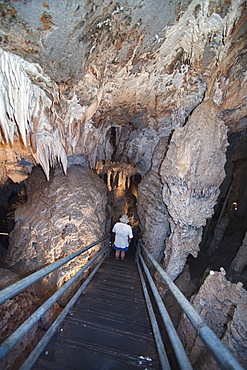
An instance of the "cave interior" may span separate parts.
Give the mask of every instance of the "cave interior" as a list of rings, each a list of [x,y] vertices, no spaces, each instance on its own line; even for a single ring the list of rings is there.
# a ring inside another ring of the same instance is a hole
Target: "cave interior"
[[[0,104],[0,253],[0,266],[3,283],[10,272],[18,279],[75,250],[82,244],[90,243],[109,231],[122,214],[128,214],[136,239],[141,239],[147,248],[189,299],[198,295],[210,271],[221,271],[228,283],[243,288],[242,301],[232,303],[236,308],[239,303],[247,307],[247,96],[247,31],[246,1],[197,0],[167,1],[160,0],[92,1],[13,1],[0,2],[0,79],[1,83]],[[49,291],[67,281],[65,277],[58,276],[43,284],[43,289]],[[160,291],[166,292],[161,283],[157,281]]]

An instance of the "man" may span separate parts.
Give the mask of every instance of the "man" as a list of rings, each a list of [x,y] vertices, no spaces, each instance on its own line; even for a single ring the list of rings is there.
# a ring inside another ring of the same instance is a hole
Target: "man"
[[[129,245],[130,242],[133,237],[132,228],[128,225],[129,221],[129,220],[128,216],[124,214],[125,215],[122,215],[119,221],[121,221],[115,224],[112,230],[115,234],[114,248],[115,250],[115,259],[118,260],[120,256],[122,262],[123,260],[124,262],[126,250],[127,251],[128,251]]]

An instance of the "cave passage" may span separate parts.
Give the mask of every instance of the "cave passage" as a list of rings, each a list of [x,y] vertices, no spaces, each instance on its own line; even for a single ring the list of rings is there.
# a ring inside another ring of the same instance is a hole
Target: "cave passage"
[[[127,214],[135,236],[142,239],[145,247],[209,323],[223,341],[229,341],[232,348],[246,357],[247,267],[247,54],[247,23],[246,0],[208,0],[172,1],[168,0],[70,1],[53,0],[49,1],[0,1],[0,4],[0,229],[0,262],[2,286],[7,285],[97,240],[110,230],[123,214]],[[40,282],[35,292],[31,291],[12,304],[12,321],[21,319],[15,313],[15,304],[29,316],[32,309],[28,302],[33,300],[35,304],[60,287],[96,253],[96,249]],[[200,368],[203,349],[171,300],[169,305],[185,345],[196,368]],[[157,278],[156,283],[162,295],[166,299],[166,286]],[[6,307],[5,334],[9,329],[9,307]],[[58,311],[65,303],[59,302]]]
[[[107,186],[108,190],[108,194],[107,215],[111,220],[111,225],[118,221],[122,214],[128,214],[131,224],[134,227],[138,225],[137,205],[138,195],[138,186],[142,178],[140,174],[133,171],[133,167],[129,165],[124,165],[120,164],[117,166],[116,164],[110,165],[105,165],[103,162],[103,166],[99,174]]]

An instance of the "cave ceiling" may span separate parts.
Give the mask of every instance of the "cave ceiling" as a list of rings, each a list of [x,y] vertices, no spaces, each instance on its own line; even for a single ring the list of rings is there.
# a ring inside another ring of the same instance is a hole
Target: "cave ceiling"
[[[1,118],[0,123],[1,159],[4,164],[0,171],[1,183],[10,178],[17,183],[26,178],[35,164],[41,164],[48,179],[50,167],[57,160],[61,162],[66,173],[68,158],[76,156],[86,159],[91,167],[97,170],[102,162],[113,162],[131,165],[143,176],[150,167],[154,149],[162,137],[169,137],[175,128],[184,126],[194,109],[208,99],[212,100],[218,109],[218,118],[223,120],[229,132],[238,132],[246,129],[246,3],[240,0],[224,1],[129,0],[109,1],[22,0],[0,2],[1,21],[0,26]]]

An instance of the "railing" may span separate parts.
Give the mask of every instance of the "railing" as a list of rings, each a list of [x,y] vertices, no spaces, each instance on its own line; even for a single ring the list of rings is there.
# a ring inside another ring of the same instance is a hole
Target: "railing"
[[[142,252],[162,278],[168,288],[174,296],[196,331],[222,369],[229,370],[244,370],[232,354],[223,344],[213,331],[206,325],[201,317],[157,262],[139,240],[136,256],[136,260],[154,334],[160,359],[161,366],[163,370],[170,370],[170,365],[152,304],[152,300],[149,295],[150,289],[155,300],[162,320],[164,324],[179,365],[182,370],[191,370],[193,369],[179,337],[152,278],[151,274],[145,262]],[[105,242],[105,246],[84,266],[69,280],[59,289],[41,306],[15,331],[0,345],[0,360],[3,360],[8,353],[18,344],[23,337],[59,298],[82,274],[87,269],[103,254],[105,253],[94,269],[44,335],[41,340],[29,356],[20,369],[21,370],[30,370],[60,324],[68,313],[99,268],[109,254],[110,250],[110,235],[106,235],[105,237],[73,253],[38,271],[10,286],[4,289],[0,293],[0,304],[15,296],[42,278],[88,250],[101,242]],[[147,288],[146,281],[148,281],[149,289]],[[145,273],[146,279],[144,277],[143,272]]]
[[[82,254],[96,245],[105,242],[105,246],[85,265],[59,289],[41,306],[17,329],[0,345],[0,360],[3,360],[8,353],[18,344],[23,337],[34,325],[60,297],[82,274],[88,268],[98,259],[100,255],[105,254],[79,289],[71,299],[40,341],[28,358],[24,363],[21,368],[23,370],[31,369],[36,360],[54,333],[57,328],[81,294],[104,261],[109,256],[110,248],[110,236],[109,234],[101,239],[47,266],[12,285],[4,289],[0,293],[0,305],[9,299],[10,299],[45,276],[57,269],[76,257]]]
[[[179,304],[183,311],[186,315],[199,336],[211,353],[219,365],[221,369],[228,370],[244,370],[243,368],[229,350],[224,345],[216,335],[205,323],[202,318],[165,272],[139,240],[136,255],[136,260],[147,304],[159,355],[162,369],[170,370],[169,362],[165,350],[160,332],[151,303],[151,299],[149,295],[145,280],[142,271],[144,271],[148,282],[157,305],[161,317],[164,324],[179,365],[182,370],[189,370],[193,369],[174,326],[171,320],[150,273],[142,255],[143,251],[148,260],[149,260]]]

